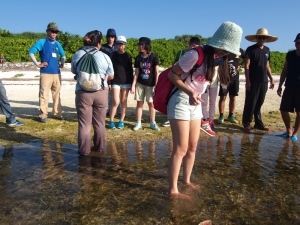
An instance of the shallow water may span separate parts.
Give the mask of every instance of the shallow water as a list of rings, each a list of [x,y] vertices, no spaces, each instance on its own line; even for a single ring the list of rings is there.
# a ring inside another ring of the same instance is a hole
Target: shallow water
[[[201,186],[201,191],[190,190],[180,183],[179,190],[192,196],[192,200],[179,200],[169,199],[167,195],[168,182],[167,177],[167,168],[172,146],[168,141],[150,142],[108,143],[104,153],[93,153],[87,157],[78,156],[76,145],[58,143],[47,140],[36,140],[20,145],[8,145],[0,147],[0,224],[197,224],[205,220],[212,220],[214,224],[300,224],[300,196],[299,187],[300,158],[299,143],[277,137],[273,134],[245,134],[240,135],[217,137],[200,137],[194,169],[191,180]]]

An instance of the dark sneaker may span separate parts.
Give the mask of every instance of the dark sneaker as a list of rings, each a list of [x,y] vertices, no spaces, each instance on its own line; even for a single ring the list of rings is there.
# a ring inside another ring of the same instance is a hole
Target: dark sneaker
[[[223,115],[219,117],[218,122],[220,124],[224,123],[224,116]]]
[[[56,119],[61,120],[65,120],[65,117],[61,115],[61,116],[56,117]]]
[[[228,118],[227,118],[229,122],[237,124],[239,123],[233,115],[232,116],[228,116]]]
[[[165,127],[169,127],[170,125],[169,119],[168,121],[167,121],[162,125]]]
[[[16,126],[23,126],[24,124],[24,123],[17,120],[13,123],[8,123],[10,124],[7,123],[6,125],[11,127]]]
[[[40,118],[40,122],[45,123],[46,123],[47,119],[48,118]]]

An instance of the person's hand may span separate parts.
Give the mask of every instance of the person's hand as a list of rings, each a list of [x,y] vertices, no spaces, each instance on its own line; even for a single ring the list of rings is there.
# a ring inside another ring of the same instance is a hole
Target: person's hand
[[[110,85],[108,85],[108,90],[111,91],[112,90],[112,86]]]
[[[193,106],[199,105],[202,101],[203,103],[203,101],[199,95],[195,92],[191,92],[193,93],[189,96],[189,104]]]
[[[269,88],[273,90],[275,86],[273,78],[270,82],[270,84]]]
[[[246,82],[245,86],[247,91],[250,91],[251,84],[250,81],[246,81]]]
[[[135,87],[133,85],[130,90],[131,95],[132,94],[135,94]]]
[[[38,67],[40,68],[44,68],[48,66],[48,63],[46,62],[42,62],[41,65],[40,63]]]
[[[282,97],[281,96],[282,92],[282,87],[278,87],[277,92],[278,96]]]
[[[63,68],[65,67],[61,64],[57,65],[60,67],[58,68]]]

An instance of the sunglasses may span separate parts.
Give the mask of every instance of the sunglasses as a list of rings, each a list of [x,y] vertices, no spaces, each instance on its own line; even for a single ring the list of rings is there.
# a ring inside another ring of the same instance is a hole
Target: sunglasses
[[[108,38],[115,38],[115,36],[108,36]]]
[[[50,30],[51,33],[56,33],[56,34],[60,32],[57,30]]]
[[[260,41],[260,39],[265,40],[268,38],[265,36],[259,36],[257,37]]]

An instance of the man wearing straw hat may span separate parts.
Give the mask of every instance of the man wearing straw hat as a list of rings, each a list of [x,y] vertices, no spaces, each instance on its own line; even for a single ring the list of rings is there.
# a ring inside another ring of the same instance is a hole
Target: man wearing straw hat
[[[266,28],[260,28],[255,35],[247,35],[245,39],[252,42],[256,42],[256,44],[250,46],[246,49],[245,58],[245,67],[246,89],[246,96],[245,100],[242,120],[245,132],[249,133],[251,129],[250,126],[254,114],[255,123],[254,128],[259,130],[270,131],[270,128],[264,125],[262,121],[261,112],[261,108],[264,102],[264,101],[268,87],[268,77],[270,81],[269,89],[274,89],[274,81],[272,77],[271,70],[269,63],[270,59],[270,51],[268,47],[264,45],[267,42],[275,42],[278,38],[274,36],[269,35]]]
[[[296,50],[290,51],[287,53],[285,62],[284,67],[281,74],[277,93],[281,98],[282,90],[282,86],[285,82],[285,88],[282,97],[280,108],[281,113],[283,121],[286,127],[286,132],[280,135],[285,138],[289,138],[293,141],[297,141],[298,133],[300,129],[300,97],[299,99],[300,93],[300,33],[298,33],[294,41],[295,43]],[[289,112],[294,113],[292,112],[296,111],[296,118],[294,126],[294,130],[293,131],[290,117]]]

